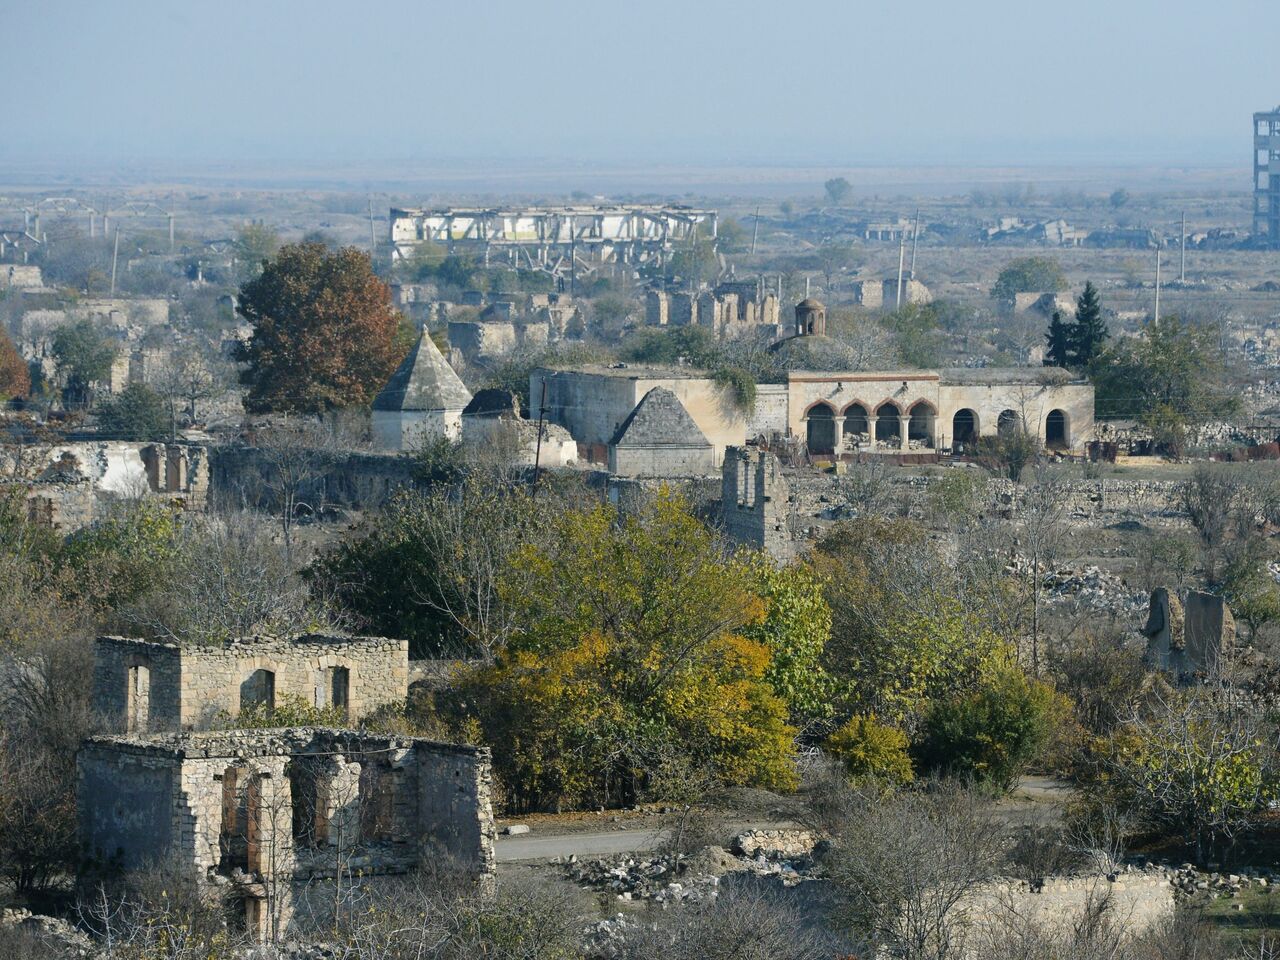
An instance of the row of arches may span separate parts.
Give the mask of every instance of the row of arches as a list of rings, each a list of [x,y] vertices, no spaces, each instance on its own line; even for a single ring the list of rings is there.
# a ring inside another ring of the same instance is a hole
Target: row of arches
[[[832,454],[848,435],[866,435],[872,442],[906,449],[910,441],[921,441],[926,447],[935,448],[938,443],[936,409],[927,401],[920,400],[905,410],[894,401],[886,401],[875,408],[874,417],[861,402],[851,403],[839,413],[829,402],[819,400],[805,414],[808,450],[814,454]],[[978,413],[969,407],[953,414],[950,433],[951,443],[975,443],[981,435],[981,423]],[[1070,449],[1069,417],[1064,410],[1054,409],[1046,416],[1044,442],[1050,449]],[[1008,435],[1021,428],[1022,418],[1015,410],[1007,409],[998,414],[996,428],[997,435]],[[844,418],[842,423],[837,422],[837,416]]]

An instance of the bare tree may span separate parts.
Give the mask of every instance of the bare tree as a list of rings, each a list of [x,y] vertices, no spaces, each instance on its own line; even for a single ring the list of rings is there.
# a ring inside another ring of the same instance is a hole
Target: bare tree
[[[1002,832],[985,804],[975,795],[955,785],[943,784],[886,798],[864,794],[860,808],[838,831],[829,862],[832,879],[843,900],[842,916],[852,929],[864,935],[873,947],[907,960],[945,960],[966,955],[966,928],[960,907],[981,883],[992,875],[1003,846]]]
[[[324,497],[323,480],[326,469],[338,452],[335,446],[333,433],[318,421],[310,419],[290,419],[257,430],[256,440],[266,467],[265,483],[274,508],[280,510],[281,527],[287,555],[292,557],[294,524],[303,508],[314,512],[322,510]],[[303,497],[312,497],[311,503]]]

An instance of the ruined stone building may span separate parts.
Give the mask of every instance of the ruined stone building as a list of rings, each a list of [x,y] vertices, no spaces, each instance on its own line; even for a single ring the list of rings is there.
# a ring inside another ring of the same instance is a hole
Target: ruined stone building
[[[410,450],[425,440],[437,437],[455,438],[460,434],[462,412],[473,396],[450,366],[428,335],[421,334],[414,346],[372,403],[372,424],[375,442],[380,449],[391,451]]]
[[[734,542],[763,549],[779,562],[786,562],[795,555],[795,543],[790,524],[790,491],[777,457],[766,451],[746,446],[729,448],[726,452],[721,472],[721,524],[726,536]]]
[[[563,427],[553,423],[532,420],[522,416],[517,397],[510,391],[490,388],[478,391],[462,414],[461,443],[474,450],[492,452],[507,463],[517,465],[551,467],[567,467],[577,463],[577,444]]]
[[[224,646],[191,646],[121,637],[100,637],[95,644],[93,690],[95,712],[110,730],[128,733],[206,729],[221,717],[234,717],[245,709],[261,705],[272,709],[282,697],[296,697],[318,708],[337,707],[354,720],[387,703],[403,703],[408,693],[408,641],[373,637],[306,635],[285,639],[265,637],[236,640]]]
[[[655,387],[647,393],[619,428],[609,445],[609,473],[625,476],[668,477],[713,475],[716,468],[714,448],[674,393],[664,387]]]
[[[1187,591],[1184,598],[1162,586],[1151,593],[1147,622],[1140,632],[1149,639],[1145,657],[1151,667],[1169,673],[1182,680],[1198,677],[1217,677],[1223,658],[1231,653],[1235,645],[1236,627],[1232,612],[1223,597],[1195,590]]]
[[[579,460],[604,466],[609,460],[609,449],[622,426],[643,399],[654,388],[661,387],[674,394],[704,438],[711,443],[714,457],[713,469],[718,468],[725,447],[745,442],[747,412],[737,404],[730,389],[721,385],[701,371],[690,368],[593,364],[570,369],[537,368],[530,373],[530,398],[545,398],[546,420],[566,428],[578,445]]]
[[[764,291],[760,281],[731,281],[718,285],[715,290],[698,293],[675,291],[650,290],[646,295],[645,323],[649,326],[702,326],[708,328],[718,337],[765,336],[772,338],[784,335],[778,301],[775,295]]]
[[[914,370],[789,369],[785,384],[758,384],[755,402],[749,409],[736,401],[733,392],[705,372],[691,368],[617,365],[535,370],[530,375],[530,396],[539,397],[545,384],[548,419],[566,428],[578,443],[581,460],[604,464],[623,424],[651,390],[660,387],[673,394],[712,449],[718,467],[728,446],[741,446],[750,438],[788,437],[803,441],[809,453],[821,457],[868,455],[934,457],[944,451],[963,452],[980,439],[1024,430],[1055,451],[1081,450],[1094,434],[1094,390],[1086,380],[1073,380],[1066,371],[1044,367]],[[786,350],[836,343],[825,336],[826,314],[824,304],[809,298],[796,305],[792,335],[770,349]],[[825,351],[814,349],[804,355],[817,367]]]
[[[332,917],[336,879],[348,890],[354,885],[376,888],[422,868],[468,878],[484,889],[492,885],[494,865],[489,749],[318,727],[268,730],[93,737],[79,751],[77,796],[82,850],[87,859],[108,868],[131,870],[163,863],[193,869],[229,894],[250,934],[274,939],[291,935],[296,914],[324,923]]]

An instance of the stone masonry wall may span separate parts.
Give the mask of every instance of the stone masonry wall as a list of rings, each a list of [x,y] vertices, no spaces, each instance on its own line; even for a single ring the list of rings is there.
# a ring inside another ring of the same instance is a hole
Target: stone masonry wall
[[[417,467],[411,458],[397,454],[339,453],[320,460],[316,478],[305,485],[301,498],[314,507],[324,504],[352,509],[370,509],[385,503],[400,488],[414,486]],[[235,504],[246,503],[257,509],[274,510],[281,506],[273,501],[271,482],[274,472],[269,455],[259,448],[227,446],[210,448],[210,488],[215,496]]]
[[[236,641],[224,647],[188,647],[124,638],[101,637],[95,646],[94,707],[112,731],[161,731],[208,728],[221,713],[232,717],[241,711],[242,686],[258,669],[273,672],[275,701],[285,696],[299,697],[318,708],[331,706],[333,668],[348,670],[347,703],[349,716],[355,720],[384,704],[403,702],[409,689],[408,641],[382,638],[309,635],[292,639],[258,638]],[[147,668],[144,720],[129,724],[130,667]]]

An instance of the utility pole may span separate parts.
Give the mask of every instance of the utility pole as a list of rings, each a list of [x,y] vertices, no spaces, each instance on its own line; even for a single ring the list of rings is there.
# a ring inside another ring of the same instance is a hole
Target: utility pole
[[[905,231],[900,234],[900,252],[897,279],[897,284],[895,309],[900,309],[902,300],[903,284],[903,278],[905,258]]]
[[[920,217],[920,210],[917,206],[913,229],[913,240],[912,245],[909,276],[911,280],[915,280],[916,276],[916,258]]]
[[[171,203],[171,209],[168,218],[169,242],[169,248],[171,255],[175,250],[175,216]]]
[[[751,254],[754,255],[756,251],[758,235],[759,219],[759,215],[760,209],[758,204],[755,210],[751,248]]]
[[[1160,314],[1160,298],[1161,276],[1161,251],[1157,241],[1156,254],[1155,297],[1154,310],[1154,323],[1158,325]]]
[[[374,219],[371,195],[368,199],[368,212],[370,231],[371,244],[370,249],[371,264],[376,256],[376,236],[374,224]]]
[[[1180,273],[1179,280],[1180,284],[1185,284],[1186,242],[1186,214],[1183,210],[1181,221],[1180,265]]]
[[[110,285],[110,295],[114,297],[116,289],[117,264],[120,234],[120,229],[117,225],[115,232]]]

